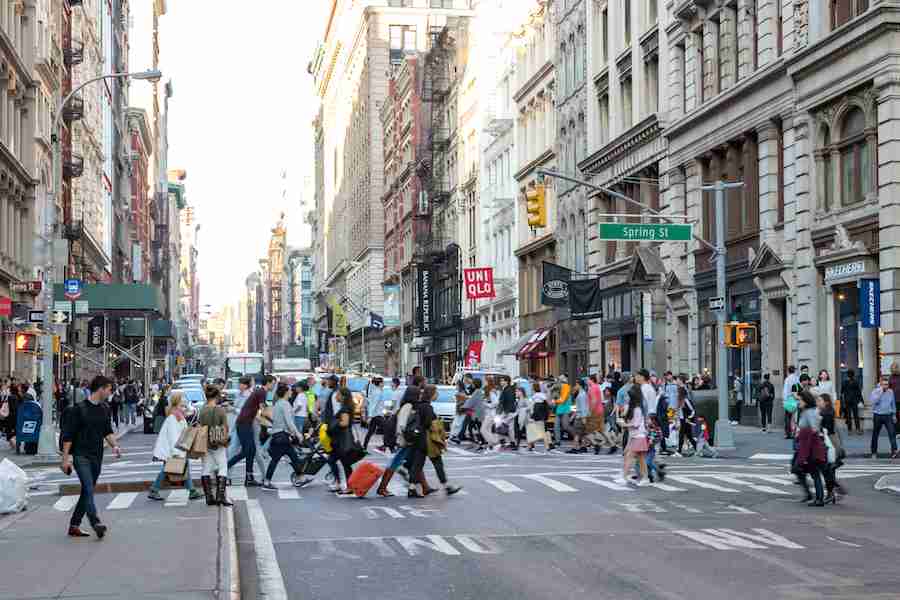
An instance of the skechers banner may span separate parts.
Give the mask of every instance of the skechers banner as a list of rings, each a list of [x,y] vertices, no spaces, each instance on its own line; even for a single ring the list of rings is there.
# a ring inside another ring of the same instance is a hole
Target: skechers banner
[[[879,279],[861,279],[859,282],[859,303],[861,315],[860,320],[861,327],[866,328],[876,328],[880,327],[880,283]]]
[[[569,303],[571,314],[571,319],[576,320],[602,318],[602,299],[601,294],[600,277],[588,279],[573,279],[568,282],[569,299]]]
[[[551,263],[544,261],[542,264],[543,270],[541,296],[541,304],[547,306],[552,306],[565,307],[569,306],[569,283],[572,271],[570,269]]]

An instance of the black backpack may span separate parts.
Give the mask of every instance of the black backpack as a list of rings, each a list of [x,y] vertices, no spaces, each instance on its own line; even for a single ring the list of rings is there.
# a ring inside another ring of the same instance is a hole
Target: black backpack
[[[422,440],[425,433],[420,416],[417,410],[413,408],[406,422],[403,432],[404,439],[407,445],[411,446],[415,445]]]
[[[532,411],[532,420],[537,421],[546,421],[549,416],[549,410],[546,402],[538,402],[533,405]]]

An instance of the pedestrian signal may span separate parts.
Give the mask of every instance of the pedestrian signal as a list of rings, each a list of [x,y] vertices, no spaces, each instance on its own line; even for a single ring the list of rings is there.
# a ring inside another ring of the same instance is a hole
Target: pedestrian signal
[[[15,347],[17,352],[32,353],[36,352],[38,348],[37,345],[37,335],[26,333],[16,333],[15,338]]]
[[[737,342],[740,347],[755,345],[758,343],[757,326],[743,323],[737,326]]]
[[[534,187],[526,189],[526,198],[527,220],[529,228],[541,228],[546,227],[547,221],[547,215],[545,193],[545,188],[544,184],[536,184]]]

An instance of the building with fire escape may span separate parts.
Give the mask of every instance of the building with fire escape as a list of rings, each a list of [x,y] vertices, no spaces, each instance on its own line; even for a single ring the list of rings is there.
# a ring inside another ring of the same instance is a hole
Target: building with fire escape
[[[284,224],[284,213],[272,229],[264,268],[265,284],[267,299],[267,353],[265,357],[268,364],[272,365],[272,359],[284,357],[286,342],[284,335],[285,311],[287,307],[284,295],[285,273],[285,262],[287,245],[286,241],[287,231]]]

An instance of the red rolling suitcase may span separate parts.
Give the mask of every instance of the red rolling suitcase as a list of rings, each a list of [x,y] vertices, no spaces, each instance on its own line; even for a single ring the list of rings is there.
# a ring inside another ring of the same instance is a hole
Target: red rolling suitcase
[[[358,497],[364,497],[376,482],[379,481],[383,474],[384,470],[372,463],[368,462],[361,462],[354,469],[349,480],[348,485],[349,489]]]

